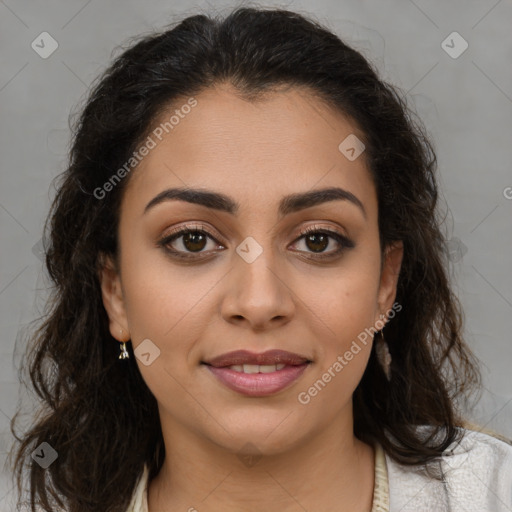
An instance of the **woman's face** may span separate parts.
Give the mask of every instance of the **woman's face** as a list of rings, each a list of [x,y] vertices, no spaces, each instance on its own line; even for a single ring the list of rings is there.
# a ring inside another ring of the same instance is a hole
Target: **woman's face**
[[[155,123],[155,129],[179,109],[179,121],[167,133],[161,129],[151,135],[156,146],[144,157],[127,184],[122,203],[119,229],[120,249],[120,274],[106,266],[102,276],[103,300],[109,316],[111,333],[117,340],[131,339],[142,376],[157,400],[164,431],[192,433],[197,438],[236,452],[248,442],[263,454],[283,451],[334,425],[352,435],[352,395],[363,374],[371,350],[371,336],[363,336],[393,305],[402,252],[400,245],[388,252],[381,272],[376,191],[362,154],[350,150],[350,140],[338,148],[349,135],[363,136],[350,122],[298,88],[272,94],[262,102],[253,103],[240,99],[226,86],[205,91],[195,97],[198,104],[191,108],[174,107]],[[222,355],[241,350],[257,355],[274,349],[298,355],[296,361],[270,354],[270,359],[225,359],[216,370],[207,364]],[[212,196],[190,195],[188,202],[167,191],[178,188],[208,191]],[[339,189],[338,197],[318,192],[325,189]],[[171,239],[181,228],[193,231]]]

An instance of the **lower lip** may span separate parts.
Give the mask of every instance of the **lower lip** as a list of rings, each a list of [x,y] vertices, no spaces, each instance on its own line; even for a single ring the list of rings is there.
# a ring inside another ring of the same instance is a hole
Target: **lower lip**
[[[278,392],[288,387],[301,376],[309,364],[304,362],[304,364],[295,366],[287,366],[283,369],[268,373],[257,373],[249,374],[233,370],[226,367],[219,368],[208,365],[205,366],[224,384],[229,388],[243,395],[257,397],[268,396]]]

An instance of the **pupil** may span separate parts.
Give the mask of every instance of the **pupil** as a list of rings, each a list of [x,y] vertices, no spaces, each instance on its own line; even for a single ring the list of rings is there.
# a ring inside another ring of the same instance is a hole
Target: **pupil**
[[[193,232],[191,233],[187,233],[184,237],[184,243],[187,248],[192,251],[201,251],[204,247],[205,238],[203,234],[198,232]],[[203,239],[202,241],[199,239]],[[199,246],[196,245],[199,244]]]
[[[327,236],[323,234],[311,234],[313,235],[308,235],[306,243],[313,241],[313,246],[314,244],[314,240],[317,239],[321,239],[320,245],[323,246],[317,251],[320,252],[326,248],[327,244]],[[309,244],[308,243],[308,247],[313,250],[319,249],[317,248],[309,246]]]

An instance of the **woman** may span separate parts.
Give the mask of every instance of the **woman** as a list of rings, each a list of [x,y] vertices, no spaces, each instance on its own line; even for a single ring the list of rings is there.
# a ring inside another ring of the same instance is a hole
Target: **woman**
[[[380,80],[368,61],[319,24],[289,11],[239,8],[222,21],[194,15],[165,32],[143,38],[117,58],[94,88],[77,124],[70,158],[50,214],[50,235],[46,263],[56,291],[45,322],[35,336],[30,361],[31,380],[47,408],[20,440],[15,462],[20,494],[23,465],[30,464],[30,509],[77,511],[307,511],[508,510],[512,507],[512,447],[504,438],[468,428],[458,407],[479,383],[478,363],[462,338],[462,312],[448,282],[443,238],[437,206],[436,159],[430,143],[394,88]]]

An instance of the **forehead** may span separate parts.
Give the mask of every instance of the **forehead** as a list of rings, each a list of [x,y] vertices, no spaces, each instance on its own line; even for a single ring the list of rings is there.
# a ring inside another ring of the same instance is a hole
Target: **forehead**
[[[177,101],[157,118],[149,135],[156,144],[133,172],[125,194],[128,201],[148,201],[163,189],[178,186],[202,187],[225,192],[243,202],[257,196],[268,202],[287,194],[332,186],[344,187],[365,202],[376,200],[373,184],[367,168],[364,154],[351,162],[340,150],[338,145],[348,137],[355,135],[362,140],[365,136],[350,119],[331,109],[306,90],[296,88],[270,93],[255,101],[245,100],[226,84],[203,91],[193,97],[196,103],[193,108],[180,108],[190,103],[187,98]]]

